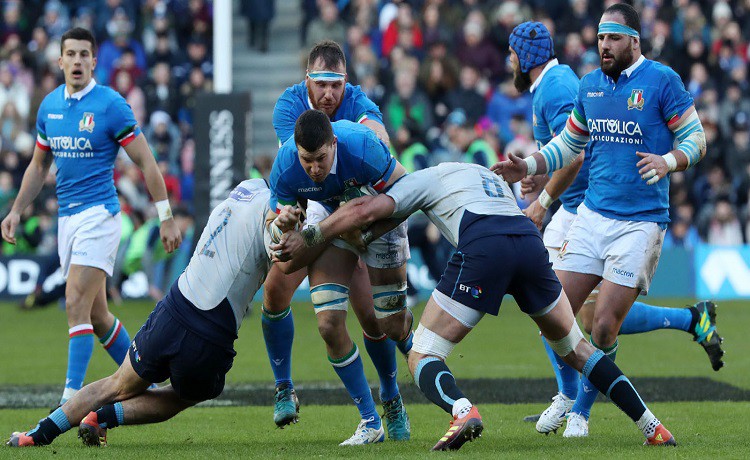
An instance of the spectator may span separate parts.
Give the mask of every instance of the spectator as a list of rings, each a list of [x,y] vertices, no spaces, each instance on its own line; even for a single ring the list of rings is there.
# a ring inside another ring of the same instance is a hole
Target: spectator
[[[14,79],[11,67],[6,61],[0,64],[0,112],[2,112],[5,105],[10,102],[15,106],[16,111],[24,122],[28,118],[30,107],[30,95],[22,84]]]
[[[498,87],[489,101],[487,111],[487,116],[499,129],[500,137],[503,142],[510,142],[514,136],[511,129],[511,118],[515,115],[525,116],[531,125],[531,106],[532,102],[530,93],[519,94],[512,82],[513,81],[507,81]]]
[[[252,48],[257,47],[263,53],[268,52],[270,22],[272,21],[275,14],[275,0],[246,0],[241,3],[241,12],[246,17],[248,24],[248,46]]]
[[[422,19],[424,23],[423,28],[423,47],[428,49],[433,45],[437,43],[446,43],[450,41],[452,35],[451,32],[442,20],[439,7],[436,3],[430,3],[425,6]]]
[[[713,215],[710,222],[708,231],[707,242],[713,245],[722,245],[726,246],[735,245],[741,245],[743,242],[743,234],[742,227],[736,215],[736,211],[732,205],[727,199],[722,198],[716,201],[714,208]]]
[[[70,20],[69,13],[66,7],[57,0],[48,0],[45,5],[44,10],[44,14],[37,24],[44,28],[48,35],[50,37],[55,40],[59,40],[64,32],[70,28]]]
[[[503,58],[498,50],[485,36],[485,27],[483,23],[483,19],[472,19],[470,15],[463,28],[463,33],[456,46],[456,54],[462,65],[475,67],[481,72],[482,76],[486,77],[495,82],[501,80],[504,74]]]
[[[168,63],[164,62],[160,62],[154,65],[152,73],[152,77],[145,86],[144,92],[146,99],[146,106],[149,113],[153,113],[158,110],[166,112],[172,119],[176,119],[179,110],[180,98],[177,87],[174,83],[171,74],[171,70]]]
[[[472,126],[486,113],[487,105],[485,97],[486,90],[481,87],[487,87],[486,81],[482,83],[478,69],[470,66],[462,66],[460,73],[460,85],[449,93],[446,98],[446,102],[449,110],[461,109],[467,114],[468,122]]]
[[[131,75],[131,73],[124,69],[122,70],[116,70],[113,76],[113,88],[123,96],[132,109],[134,116],[139,125],[142,126],[145,124],[147,117],[145,96],[142,90],[136,84]]]
[[[400,128],[407,118],[414,120],[421,131],[425,132],[433,123],[432,108],[429,100],[420,89],[416,88],[416,74],[409,69],[401,69],[396,71],[394,78],[395,93],[390,96],[384,108],[384,112],[385,124],[389,131],[389,136],[394,137],[397,130]]]
[[[319,17],[310,22],[307,32],[307,38],[306,47],[309,51],[316,43],[327,39],[335,41],[338,43],[344,43],[346,36],[346,29],[344,24],[339,17],[339,12],[335,4],[330,0],[319,0]]]
[[[390,22],[383,35],[382,48],[382,55],[388,58],[394,46],[402,40],[408,43],[409,47],[417,50],[421,50],[423,43],[422,31],[419,25],[414,19],[411,5],[405,2],[401,2],[398,6],[396,18]],[[406,37],[403,39],[398,38],[402,35]]]
[[[700,242],[700,237],[697,230],[690,221],[680,217],[678,217],[672,221],[665,235],[663,246],[664,249],[679,248],[690,250],[694,249]]]
[[[213,65],[209,54],[207,41],[201,36],[196,34],[191,37],[187,45],[187,61],[183,64],[174,68],[174,76],[178,82],[183,82],[187,79],[190,72],[193,68],[200,68],[202,72],[207,78],[211,78],[213,74]]]
[[[144,70],[147,65],[147,61],[144,49],[138,40],[130,37],[133,30],[133,25],[126,13],[124,9],[118,8],[115,12],[112,18],[108,23],[107,28],[112,38],[102,43],[99,49],[97,61],[97,65],[94,71],[97,80],[102,83],[111,81],[110,79],[117,62],[123,52],[128,49],[134,51],[136,66]]]
[[[179,129],[173,122],[169,114],[161,110],[157,110],[151,114],[150,123],[143,128],[144,134],[158,161],[165,161],[168,166],[168,172],[174,176],[178,176],[180,172],[180,150],[181,138]]]
[[[726,150],[725,165],[726,170],[729,171],[735,181],[742,179],[750,162],[750,112],[739,111],[734,117],[730,142]]]

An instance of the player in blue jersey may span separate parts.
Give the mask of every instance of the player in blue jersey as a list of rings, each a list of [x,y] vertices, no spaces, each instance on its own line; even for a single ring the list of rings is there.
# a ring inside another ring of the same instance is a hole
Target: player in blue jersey
[[[567,363],[583,373],[638,425],[649,445],[675,445],[674,438],[645,405],[630,382],[609,358],[586,341],[576,322],[568,299],[553,271],[539,232],[518,207],[508,184],[477,164],[442,163],[404,176],[383,194],[352,201],[318,224],[309,226],[300,233],[287,233],[280,244],[271,246],[275,260],[294,258],[297,250],[306,251],[338,234],[367,226],[360,241],[363,245],[418,210],[422,210],[456,249],[422,314],[408,361],[409,367],[419,388],[428,399],[453,416],[449,429],[432,450],[454,450],[478,436],[483,430],[483,422],[478,410],[460,390],[446,361],[453,349],[479,322],[486,314],[497,315],[504,295],[511,294],[521,309],[535,321],[555,352],[564,357]]]
[[[346,59],[341,47],[334,41],[324,41],[315,45],[309,53],[306,77],[304,81],[287,89],[278,100],[274,109],[273,122],[280,145],[292,138],[296,121],[303,112],[310,109],[322,110],[332,121],[346,120],[358,123],[371,129],[387,144],[389,140],[378,108],[359,88],[346,82]],[[294,292],[307,275],[306,268],[288,275],[273,266],[264,285],[262,316],[264,338],[276,385],[274,412],[274,422],[281,427],[297,420],[299,403],[295,392],[291,374],[291,354],[294,335],[294,324],[290,304]],[[373,308],[373,298],[366,267],[358,263],[352,275],[350,297],[353,309],[362,327],[365,347],[378,373],[380,381],[380,396],[386,416],[387,435],[392,439],[408,439],[410,435],[405,422],[406,417],[397,382],[396,344],[380,329]],[[406,353],[410,341],[408,336],[399,342],[401,350]]]
[[[559,64],[554,55],[551,36],[543,23],[527,22],[516,27],[510,37],[511,61],[514,71],[514,83],[519,92],[530,90],[533,96],[534,136],[540,149],[563,130],[579,88],[579,79],[570,67]],[[544,242],[550,254],[550,261],[554,261],[583,200],[588,183],[590,160],[589,143],[585,150],[589,155],[579,154],[572,164],[555,172],[539,196],[524,212],[540,228],[548,208],[559,197],[561,205],[544,231]],[[683,330],[692,334],[695,340],[704,339],[699,342],[707,351],[715,371],[722,366],[720,346],[705,339],[705,331],[715,326],[714,305],[710,302],[701,302],[691,307],[681,309],[652,306],[636,301],[621,325],[619,334],[631,334],[666,328]],[[545,347],[558,383],[558,392],[549,408],[542,413],[536,427],[542,433],[554,432],[562,425],[578,394],[585,398],[587,393],[581,384],[578,373],[564,364],[543,339]],[[578,314],[582,318],[585,330],[590,333],[598,288],[586,300]]]
[[[591,163],[588,190],[553,265],[577,312],[589,294],[601,283],[592,321],[591,342],[614,359],[617,349],[617,335],[630,308],[638,295],[647,291],[657,264],[668,218],[669,201],[667,176],[670,172],[685,170],[702,159],[706,151],[705,137],[691,97],[674,71],[641,55],[639,34],[640,22],[637,12],[627,4],[617,4],[607,8],[600,21],[598,34],[601,68],[590,73],[583,78],[565,129],[538,152],[523,160],[512,155],[492,168],[508,180],[517,181],[527,175],[542,174],[559,169],[575,160],[586,144],[590,142]],[[583,398],[580,391],[568,417],[567,437],[587,436],[588,431],[587,415],[596,393],[591,391]],[[695,338],[719,349],[721,340],[710,317],[712,309],[705,308],[703,321],[712,323]],[[592,386],[583,378],[582,387]]]
[[[350,339],[345,323],[352,272],[360,257],[367,266],[372,288],[375,315],[383,331],[396,342],[411,336],[412,317],[405,304],[406,278],[406,262],[409,255],[405,226],[402,225],[385,235],[362,254],[342,240],[337,240],[308,265],[311,295],[321,335],[326,343],[329,360],[360,411],[361,421],[354,435],[341,445],[363,444],[382,441],[384,431],[363,372],[362,363],[357,347]],[[270,177],[272,196],[269,223],[273,230],[276,216],[284,206],[307,206],[307,224],[319,222],[337,208],[345,190],[356,185],[367,185],[378,191],[382,191],[405,173],[403,166],[391,156],[388,146],[370,129],[350,121],[342,120],[331,123],[327,115],[319,110],[308,110],[299,117],[295,125],[295,134],[279,149]],[[404,412],[400,422],[402,432],[409,433],[409,422]]]
[[[143,171],[147,187],[156,204],[161,222],[161,239],[166,251],[171,252],[181,244],[180,232],[172,217],[164,182],[150,149],[135,120],[131,109],[122,97],[112,89],[97,84],[91,76],[96,64],[96,44],[93,35],[85,29],[73,28],[62,36],[59,63],[66,82],[46,96],[39,108],[37,119],[37,141],[31,162],[24,175],[18,195],[9,214],[2,222],[2,236],[8,242],[15,243],[14,235],[21,213],[38,196],[53,160],[56,166],[56,183],[59,208],[58,235],[58,251],[63,273],[67,280],[65,296],[70,340],[65,388],[60,403],[64,403],[81,387],[93,351],[95,334],[118,365],[122,363],[130,343],[129,335],[119,320],[108,311],[105,284],[107,275],[111,276],[119,242],[121,229],[119,203],[113,180],[114,161],[121,147]]]
[[[237,337],[237,332],[255,294],[262,284],[270,265],[267,248],[271,238],[264,230],[270,194],[267,184],[261,178],[241,182],[223,202],[212,211],[187,267],[165,297],[160,301],[132,342],[128,358],[113,375],[87,385],[30,431],[13,433],[7,445],[14,447],[48,445],[59,435],[75,426],[79,427],[79,436],[86,445],[99,446],[106,443],[107,430],[118,426],[162,422],[201,401],[217,397],[223,390],[226,374],[231,367],[236,354],[233,344]],[[154,390],[148,390],[150,384],[168,379],[170,384]],[[296,217],[292,217],[289,223],[294,226]]]

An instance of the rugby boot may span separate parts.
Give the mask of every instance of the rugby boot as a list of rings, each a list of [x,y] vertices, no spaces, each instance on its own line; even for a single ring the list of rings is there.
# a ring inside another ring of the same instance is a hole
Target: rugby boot
[[[481,417],[476,406],[472,406],[468,413],[460,417],[456,416],[451,422],[448,430],[444,436],[433,446],[432,451],[458,450],[465,443],[480,437],[483,430],[483,425]]]
[[[32,437],[27,435],[27,432],[13,432],[10,438],[6,443],[7,446],[12,447],[30,447],[36,445]]]
[[[96,412],[92,411],[83,419],[79,425],[78,436],[82,441],[84,445],[92,447],[101,447],[107,445],[107,429],[102,427],[101,426],[98,421],[98,416]]]
[[[559,393],[552,398],[552,403],[541,415],[536,424],[536,429],[539,433],[548,434],[551,432],[556,432],[562,425],[565,420],[567,415],[575,402],[575,400],[571,399],[560,393]]]
[[[695,323],[690,331],[694,337],[694,341],[698,342],[705,350],[709,358],[713,370],[718,371],[725,365],[722,359],[724,352],[721,347],[723,339],[719,334],[716,328],[716,304],[711,301],[702,301],[689,308],[693,313]]]
[[[660,423],[655,429],[654,436],[648,437],[644,444],[644,445],[659,446],[678,446],[673,435]]]
[[[388,401],[383,402],[384,413],[383,417],[386,422],[386,427],[389,439],[397,441],[406,440],[410,440],[410,421],[400,394],[399,393],[396,397]]]
[[[294,389],[283,383],[276,388],[274,399],[275,399],[274,408],[274,421],[277,426],[282,429],[287,425],[298,422],[299,418],[299,402]]]
[[[578,413],[570,412],[567,417],[567,421],[566,428],[562,436],[566,438],[577,437],[587,437],[589,433],[588,422],[585,417]]]
[[[385,437],[385,433],[381,423],[379,428],[368,427],[367,423],[375,421],[373,417],[368,420],[362,419],[358,425],[353,435],[348,439],[339,444],[341,446],[347,446],[362,445],[383,442]]]

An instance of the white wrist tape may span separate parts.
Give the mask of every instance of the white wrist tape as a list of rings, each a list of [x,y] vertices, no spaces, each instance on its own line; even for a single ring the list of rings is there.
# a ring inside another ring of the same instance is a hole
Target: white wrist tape
[[[537,167],[537,163],[535,158],[533,156],[529,156],[524,159],[524,160],[527,164],[527,176],[531,176],[536,174]]]
[[[554,201],[551,197],[547,192],[546,189],[543,189],[538,198],[538,200],[540,204],[543,208],[548,209],[552,205]]]
[[[173,216],[169,201],[170,200],[163,200],[154,203],[157,210],[159,217],[161,223],[172,218]]]
[[[674,172],[677,168],[677,161],[675,156],[674,156],[671,152],[661,156],[663,157],[666,162],[668,166],[670,172]]]

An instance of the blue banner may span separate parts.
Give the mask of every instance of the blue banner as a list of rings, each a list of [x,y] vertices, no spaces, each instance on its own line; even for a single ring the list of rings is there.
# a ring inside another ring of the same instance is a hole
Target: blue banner
[[[696,296],[700,298],[723,299],[731,299],[750,298],[750,246],[722,246],[700,245],[694,252],[694,264],[696,276]]]

